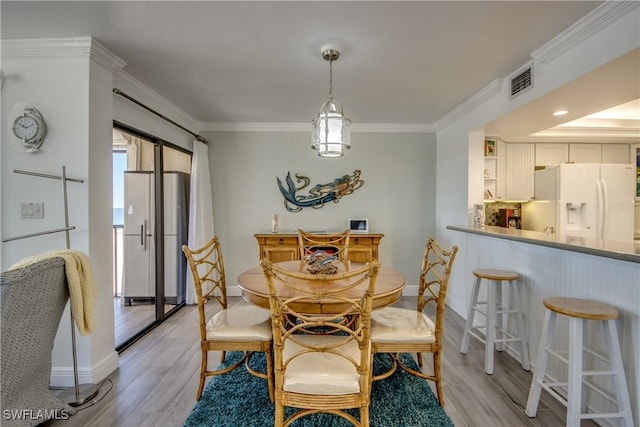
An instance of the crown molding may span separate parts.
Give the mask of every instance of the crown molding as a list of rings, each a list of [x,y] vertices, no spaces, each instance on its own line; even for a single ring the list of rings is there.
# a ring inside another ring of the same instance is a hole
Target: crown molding
[[[87,37],[79,38],[43,39],[16,39],[2,40],[1,47],[1,52],[4,57],[21,57],[25,58],[34,57],[59,57],[82,56],[90,54],[91,44],[91,39]]]
[[[114,70],[122,69],[127,63],[110,51],[96,40],[90,37],[78,37],[76,38],[42,39],[18,39],[2,40],[0,50],[3,57],[10,58],[58,58],[81,57],[89,56],[90,59],[109,69]]]
[[[90,55],[91,59],[108,69],[114,71],[118,71],[123,69],[127,64],[124,60],[120,58],[100,43],[95,39],[91,38],[90,40],[91,46],[90,51]]]
[[[436,125],[429,123],[363,123],[359,124],[352,124],[352,132],[384,133],[431,133],[436,132]]]
[[[587,128],[579,127],[558,127],[537,132],[530,136],[540,138],[559,138],[579,140],[587,138],[594,139],[615,139],[640,141],[640,128],[621,128],[621,129],[609,127],[591,127]]]
[[[225,132],[303,132],[310,131],[311,127],[310,123],[243,123],[221,122],[200,122],[198,126],[200,131]]]
[[[535,61],[545,64],[547,64],[590,37],[600,31],[605,27],[616,21],[640,7],[640,2],[636,1],[605,1],[603,4],[575,23],[542,47],[532,53],[531,56]]]
[[[201,131],[224,132],[310,132],[311,128],[310,123],[238,123],[200,122],[198,128]],[[358,124],[352,124],[351,129],[352,133],[428,133],[435,132],[435,127],[430,124],[403,124],[383,123],[379,124],[373,123],[362,123]]]
[[[159,110],[166,116],[171,116],[171,119],[179,123],[183,126],[190,129],[196,133],[203,131],[200,127],[200,122],[168,100],[146,85],[125,71],[123,70],[115,70],[113,72],[135,88],[136,98],[141,97],[137,95],[142,93],[144,102],[154,109]],[[126,88],[120,88],[125,92],[131,92]],[[115,93],[113,96],[117,96]]]
[[[450,112],[448,113],[435,123],[434,127],[435,131],[439,130],[444,128],[462,116],[500,93],[504,79],[500,78],[495,80],[476,93]]]

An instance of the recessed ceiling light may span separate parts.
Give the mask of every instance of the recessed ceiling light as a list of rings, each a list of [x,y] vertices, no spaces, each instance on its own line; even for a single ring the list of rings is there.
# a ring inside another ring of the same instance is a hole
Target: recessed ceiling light
[[[553,113],[554,116],[560,116],[565,115],[569,112],[566,110],[558,110]]]

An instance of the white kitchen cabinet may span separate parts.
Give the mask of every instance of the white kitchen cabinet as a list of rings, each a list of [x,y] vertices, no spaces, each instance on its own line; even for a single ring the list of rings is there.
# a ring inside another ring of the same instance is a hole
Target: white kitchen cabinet
[[[497,139],[497,172],[496,195],[496,200],[504,200],[506,192],[505,178],[506,164],[506,145],[502,140]]]
[[[535,148],[534,144],[506,144],[506,168],[504,177],[505,187],[504,200],[529,200],[533,198],[534,194],[534,182]]]
[[[630,163],[631,161],[629,154],[629,144],[611,144],[607,143],[603,144],[581,144],[573,143],[569,145],[569,161],[575,163]]]
[[[630,150],[628,144],[602,144],[602,163],[620,163],[624,164],[631,163],[629,155]]]
[[[576,163],[602,163],[602,144],[577,144],[573,143],[569,145],[569,162]]]
[[[547,143],[535,145],[535,166],[553,166],[569,162],[569,145],[566,143],[559,143],[555,144]]]

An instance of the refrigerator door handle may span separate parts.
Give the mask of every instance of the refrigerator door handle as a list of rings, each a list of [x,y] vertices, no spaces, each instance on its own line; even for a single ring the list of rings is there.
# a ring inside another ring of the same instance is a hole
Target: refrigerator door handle
[[[140,244],[142,247],[144,252],[146,249],[145,240],[145,229],[146,221],[144,221],[140,228]]]
[[[607,185],[605,180],[601,180],[602,204],[602,211],[603,213],[601,223],[602,229],[600,237],[604,239],[607,235],[607,228],[609,212],[609,203],[608,190]]]
[[[604,216],[605,212],[604,211],[604,203],[603,186],[602,182],[599,178],[597,181],[596,179],[597,201],[597,217],[596,238],[603,238]]]

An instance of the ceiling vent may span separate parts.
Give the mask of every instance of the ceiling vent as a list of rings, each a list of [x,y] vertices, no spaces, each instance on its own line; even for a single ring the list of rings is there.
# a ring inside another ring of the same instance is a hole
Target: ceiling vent
[[[523,70],[517,73],[510,81],[510,98],[513,98],[533,86],[533,79],[532,66],[530,65]]]

